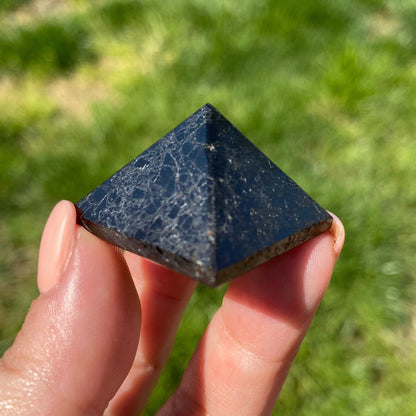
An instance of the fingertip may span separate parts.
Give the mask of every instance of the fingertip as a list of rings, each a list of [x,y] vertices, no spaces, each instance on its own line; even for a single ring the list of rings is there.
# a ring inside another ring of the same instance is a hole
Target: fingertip
[[[331,227],[328,231],[332,236],[334,241],[333,245],[333,249],[335,256],[336,260],[339,256],[342,250],[344,244],[345,238],[345,229],[341,221],[336,215],[329,211],[327,212],[332,216],[333,220],[332,226]]]
[[[76,235],[76,215],[74,205],[69,201],[64,200],[57,203],[51,212],[44,228],[40,245],[38,265],[38,286],[40,293],[45,293],[52,289],[58,282],[63,274],[68,263],[73,249]]]
[[[128,265],[137,289],[139,293],[142,293],[144,286],[151,287],[157,294],[165,295],[170,298],[178,298],[178,300],[182,298],[188,299],[190,294],[196,286],[196,282],[188,277],[182,274],[146,258],[126,251],[124,256]]]

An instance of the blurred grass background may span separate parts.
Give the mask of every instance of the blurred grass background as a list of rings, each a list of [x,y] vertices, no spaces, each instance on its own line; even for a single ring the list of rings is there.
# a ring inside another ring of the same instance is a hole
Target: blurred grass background
[[[411,0],[306,0],[301,2],[264,0],[179,0],[170,2],[162,0],[1,0],[0,13],[0,354],[10,345],[23,320],[32,299],[37,295],[36,278],[37,251],[42,229],[52,207],[59,199],[77,200],[206,102],[213,104],[320,203],[343,219],[348,237],[329,290],[297,358],[274,413],[281,415],[416,415],[416,302],[415,266],[416,240],[414,212],[416,205],[416,3]],[[152,415],[180,381],[181,374],[206,324],[220,303],[224,288],[215,291],[199,286],[184,319],[172,357],[145,414]]]

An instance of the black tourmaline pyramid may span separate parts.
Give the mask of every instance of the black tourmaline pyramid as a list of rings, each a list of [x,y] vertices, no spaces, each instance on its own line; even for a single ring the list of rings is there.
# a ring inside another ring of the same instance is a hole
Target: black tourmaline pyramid
[[[122,248],[148,258],[211,286],[216,286],[294,247],[328,229],[332,221],[332,217],[275,165],[222,115],[213,106],[206,104],[182,123],[77,203],[78,222],[98,236]]]

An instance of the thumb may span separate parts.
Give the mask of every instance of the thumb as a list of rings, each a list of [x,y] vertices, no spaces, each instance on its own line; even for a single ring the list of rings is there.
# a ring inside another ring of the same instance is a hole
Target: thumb
[[[61,201],[52,211],[43,234],[39,258],[38,282],[41,294],[32,304],[23,326],[11,348],[5,353],[0,363],[0,408],[4,415],[93,415],[102,414],[129,371],[137,348],[140,328],[140,304],[128,268],[120,251],[114,247],[100,240],[76,224],[75,208],[69,201]]]

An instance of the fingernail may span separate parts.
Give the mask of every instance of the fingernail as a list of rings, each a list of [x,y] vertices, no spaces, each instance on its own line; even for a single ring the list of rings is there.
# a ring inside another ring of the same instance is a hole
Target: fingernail
[[[40,293],[46,293],[57,285],[68,264],[75,241],[76,219],[75,207],[70,201],[60,201],[53,209],[46,223],[43,233],[40,246],[38,268],[38,286]]]
[[[336,258],[338,258],[341,252],[344,243],[345,237],[345,230],[341,221],[336,215],[329,211],[328,212],[333,218],[333,222],[331,227],[329,231],[332,236],[334,240],[334,244],[333,248]]]

